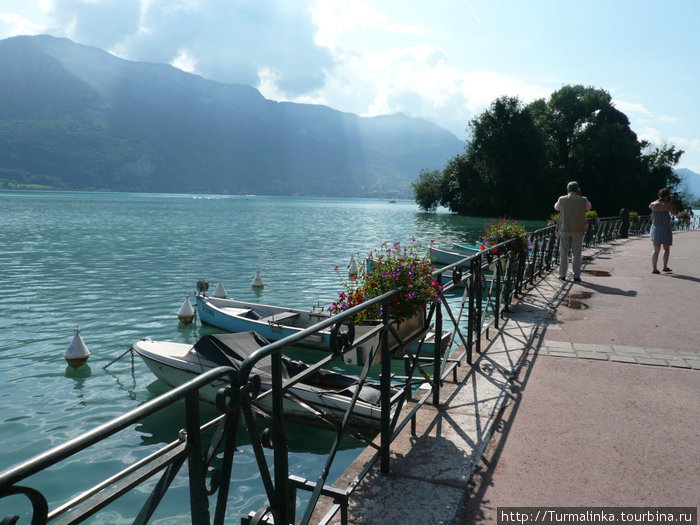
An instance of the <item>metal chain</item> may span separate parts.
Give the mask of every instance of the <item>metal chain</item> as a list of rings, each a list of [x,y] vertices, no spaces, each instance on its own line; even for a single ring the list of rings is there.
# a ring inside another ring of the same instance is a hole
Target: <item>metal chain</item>
[[[106,369],[124,356],[128,353],[131,353],[132,375],[134,371],[134,354],[133,347],[129,347],[128,349],[119,356],[103,367],[103,369]]]

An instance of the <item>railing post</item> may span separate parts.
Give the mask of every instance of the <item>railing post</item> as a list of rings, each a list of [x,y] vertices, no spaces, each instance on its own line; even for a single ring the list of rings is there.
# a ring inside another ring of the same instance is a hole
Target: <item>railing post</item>
[[[499,327],[500,310],[502,295],[502,285],[504,276],[504,272],[502,271],[500,261],[495,265],[496,273],[496,280],[495,287],[496,289],[494,307],[495,305],[494,316],[494,326],[498,331]],[[510,261],[510,251],[507,255],[507,261]],[[487,328],[487,338],[489,337],[489,333]]]
[[[471,365],[473,362],[472,355],[474,339],[474,325],[475,309],[474,307],[475,293],[474,289],[476,285],[481,286],[481,282],[478,282],[477,269],[483,262],[482,254],[478,256],[470,262],[470,274],[465,284],[468,285],[468,307],[467,330],[467,362]]]
[[[477,271],[476,277],[477,287],[475,291],[476,295],[476,317],[478,320],[478,325],[475,331],[475,337],[476,351],[479,355],[481,352],[481,334],[483,323],[483,288],[484,284],[483,279],[483,269],[480,263],[476,269]],[[497,256],[495,261],[498,261]]]
[[[584,244],[587,248],[591,245],[593,234],[593,226],[591,220],[587,220],[587,226],[586,231],[584,235]]]
[[[552,260],[554,244],[554,239],[552,233],[552,228],[546,232],[544,237],[545,247],[545,259],[546,261],[545,266],[548,272],[552,270]]]
[[[289,493],[289,482],[288,449],[284,425],[283,408],[284,399],[282,391],[282,365],[281,350],[271,353],[273,390],[272,397],[272,408],[271,429],[273,438],[274,464],[275,492],[276,501],[271,505],[276,508],[281,524],[293,523],[295,502],[290,502]]]
[[[188,392],[185,399],[186,415],[186,425],[188,456],[189,488],[190,494],[191,519],[193,525],[209,525],[210,521],[207,496],[205,490],[206,482],[201,444],[199,402],[197,389]]]
[[[388,474],[390,469],[390,444],[391,440],[390,415],[390,398],[391,362],[389,348],[388,328],[389,320],[389,302],[384,301],[382,311],[382,320],[384,327],[381,338],[381,350],[382,354],[380,383],[381,397],[381,431],[380,454],[380,468],[382,473]]]
[[[434,383],[433,392],[433,405],[439,405],[441,381],[441,371],[442,343],[442,318],[441,305],[436,299],[435,306],[435,332],[434,355],[433,378]]]

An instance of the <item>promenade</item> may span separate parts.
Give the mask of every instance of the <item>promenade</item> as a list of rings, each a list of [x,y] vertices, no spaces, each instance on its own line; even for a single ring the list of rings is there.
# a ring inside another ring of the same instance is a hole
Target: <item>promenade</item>
[[[483,352],[473,368],[461,367],[457,383],[446,382],[441,392],[441,407],[425,406],[418,412],[416,436],[406,427],[392,445],[391,472],[383,476],[375,466],[350,497],[349,524],[450,524],[497,523],[497,507],[532,506],[698,506],[700,490],[700,358],[700,231],[675,233],[669,266],[674,270],[671,274],[652,275],[649,237],[622,239],[584,250],[584,270],[581,283],[558,281],[555,271],[537,282],[507,316],[503,328],[482,343]],[[335,484],[342,488],[351,483],[372,451],[367,449]],[[341,523],[338,515],[331,523]]]

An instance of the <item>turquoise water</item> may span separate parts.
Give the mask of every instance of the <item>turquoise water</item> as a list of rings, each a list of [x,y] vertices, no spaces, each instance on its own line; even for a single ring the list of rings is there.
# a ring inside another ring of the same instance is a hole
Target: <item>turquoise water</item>
[[[456,241],[475,242],[488,220],[420,212],[414,202],[369,200],[186,195],[1,191],[0,196],[0,379],[0,471],[135,408],[166,390],[137,357],[133,372],[128,356],[106,369],[102,368],[143,337],[192,343],[199,338],[201,326],[181,326],[176,315],[186,295],[190,297],[198,280],[221,281],[231,296],[265,303],[304,308],[331,302],[341,288],[334,266],[344,268],[351,254],[364,254],[386,242],[409,243],[413,237],[427,249],[431,240],[445,247]],[[69,460],[25,483],[43,491],[53,506],[174,438],[184,422],[177,406],[167,413],[135,427],[88,453]],[[262,506],[265,501],[252,451],[243,435],[234,464],[234,476],[229,505],[230,523],[239,523],[240,517]],[[331,433],[292,426],[290,437],[290,472],[317,479],[332,439]],[[173,524],[187,521],[187,472],[181,472],[152,523]],[[129,523],[145,497],[145,489],[113,504],[91,523]],[[67,367],[63,357],[77,324],[92,355],[87,365],[75,371]],[[349,441],[339,455],[330,477],[337,477],[359,453],[359,442]],[[260,269],[266,287],[254,290],[249,284]],[[0,518],[10,512],[8,500],[0,500]]]

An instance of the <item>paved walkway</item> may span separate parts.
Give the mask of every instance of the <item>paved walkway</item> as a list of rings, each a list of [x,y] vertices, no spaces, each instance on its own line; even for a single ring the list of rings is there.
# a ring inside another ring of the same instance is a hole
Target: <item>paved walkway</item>
[[[416,436],[407,427],[392,445],[391,473],[383,476],[376,468],[362,481],[351,498],[349,522],[355,524],[451,524],[496,523],[498,506],[697,506],[700,492],[700,339],[700,231],[676,233],[670,263],[672,274],[651,275],[649,236],[624,240],[585,250],[583,283],[559,282],[553,274],[540,281],[510,313],[502,330],[484,342],[484,353],[473,368],[462,369],[457,383],[444,384],[441,407],[426,406],[419,411]],[[370,454],[368,449],[335,484],[343,488],[351,483]]]

